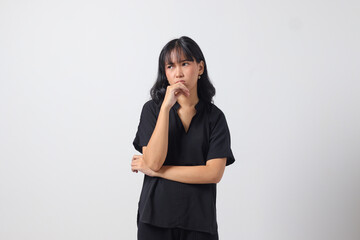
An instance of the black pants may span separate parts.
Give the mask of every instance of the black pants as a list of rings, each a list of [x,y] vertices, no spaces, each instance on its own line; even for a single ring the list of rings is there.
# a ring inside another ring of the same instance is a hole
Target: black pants
[[[176,228],[164,228],[141,222],[138,222],[138,232],[137,234],[138,240],[218,240],[218,234],[217,234],[211,235],[213,234],[197,231],[193,231],[184,229]]]

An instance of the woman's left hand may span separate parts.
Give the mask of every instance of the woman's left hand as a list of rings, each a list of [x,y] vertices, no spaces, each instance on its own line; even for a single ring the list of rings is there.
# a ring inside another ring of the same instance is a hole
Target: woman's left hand
[[[134,155],[132,159],[131,167],[132,171],[138,173],[136,172],[140,171],[147,175],[151,177],[155,177],[156,176],[156,172],[150,169],[146,164],[144,160],[143,155]]]

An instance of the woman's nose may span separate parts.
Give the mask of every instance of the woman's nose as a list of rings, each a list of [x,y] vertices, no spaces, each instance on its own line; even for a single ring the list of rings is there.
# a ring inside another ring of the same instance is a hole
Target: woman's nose
[[[183,76],[183,72],[181,68],[182,67],[177,67],[176,70],[176,74],[175,72],[176,76],[177,77],[182,77]]]

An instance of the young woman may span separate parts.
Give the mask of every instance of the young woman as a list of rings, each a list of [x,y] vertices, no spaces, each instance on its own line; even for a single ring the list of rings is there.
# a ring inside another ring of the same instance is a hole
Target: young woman
[[[212,99],[215,94],[215,89],[209,79],[205,59],[201,50],[195,41],[188,37],[184,36],[166,43],[160,54],[157,79],[150,92],[152,98],[143,105],[137,132],[133,144],[136,149],[144,155],[133,155],[131,166],[133,172],[141,171],[144,175],[143,185],[138,206],[137,220],[138,232],[138,240],[162,240],[181,239],[214,240],[219,238],[216,214],[216,187],[223,175],[225,166],[232,164],[235,160],[230,145],[230,134],[224,113],[214,104]]]

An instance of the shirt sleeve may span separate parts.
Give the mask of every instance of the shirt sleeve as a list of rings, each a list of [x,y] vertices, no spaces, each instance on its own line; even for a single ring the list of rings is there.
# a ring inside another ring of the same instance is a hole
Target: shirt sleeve
[[[147,145],[150,139],[156,124],[157,118],[154,106],[153,106],[151,100],[144,104],[141,112],[140,119],[135,137],[133,141],[133,145],[138,152],[142,153],[142,147]]]
[[[220,113],[217,117],[217,118],[213,124],[214,125],[211,130],[210,135],[209,148],[207,156],[207,160],[213,159],[216,158],[222,158],[226,157],[227,158],[226,162],[226,166],[230,165],[230,164],[234,163],[235,160],[231,149],[231,142],[230,133],[225,116],[222,111]]]

